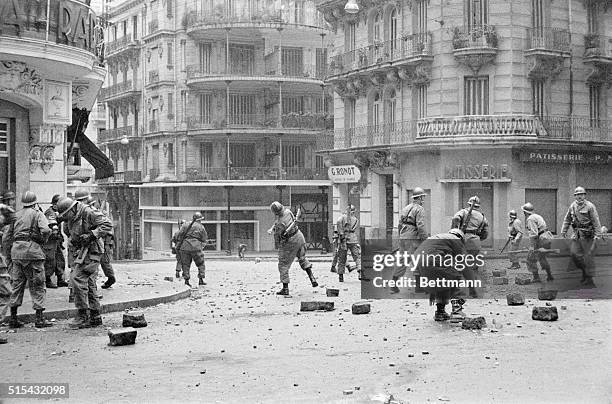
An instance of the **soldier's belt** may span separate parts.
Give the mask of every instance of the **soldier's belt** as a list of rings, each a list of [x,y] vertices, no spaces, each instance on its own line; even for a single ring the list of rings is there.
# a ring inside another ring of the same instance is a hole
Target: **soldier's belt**
[[[283,236],[283,237],[288,239],[289,238],[295,235],[300,230],[296,228],[297,229],[292,230],[291,232],[287,233],[284,235]]]
[[[477,231],[475,230],[467,230],[466,229],[465,234],[473,234],[477,235]]]

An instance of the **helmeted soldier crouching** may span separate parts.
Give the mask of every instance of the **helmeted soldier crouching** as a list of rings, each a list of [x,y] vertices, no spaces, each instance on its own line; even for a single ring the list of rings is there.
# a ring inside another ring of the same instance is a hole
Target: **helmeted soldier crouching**
[[[586,190],[582,187],[576,187],[574,194],[576,199],[570,206],[564,218],[563,226],[561,231],[561,235],[564,239],[570,226],[573,228],[573,234],[571,242],[570,251],[572,259],[575,264],[582,272],[582,278],[581,283],[588,288],[594,288],[593,275],[594,275],[593,248],[595,240],[601,237],[602,228],[596,208],[594,204],[586,199]]]
[[[36,313],[35,326],[39,328],[52,326],[44,319],[43,312],[45,308],[45,272],[44,263],[45,255],[42,248],[51,232],[46,218],[36,205],[37,201],[36,195],[30,191],[26,191],[22,196],[23,209],[17,212],[14,223],[10,225],[3,238],[3,243],[13,243],[10,252],[10,258],[12,262],[11,279],[13,289],[10,301],[11,317],[9,324],[10,328],[18,328],[23,325],[17,318],[17,310],[22,303],[26,285],[28,283],[33,306]]]
[[[10,272],[10,269],[12,265],[9,259],[10,253],[5,250],[5,247],[2,242],[5,230],[15,221],[15,210],[9,206],[2,203],[3,199],[0,194],[0,323],[3,320],[8,309],[12,292]],[[11,246],[7,244],[7,250]]]
[[[528,269],[533,275],[533,282],[541,282],[538,272],[538,268],[537,263],[539,262],[541,267],[547,274],[547,281],[553,281],[554,279],[551,272],[551,268],[544,253],[538,250],[541,248],[550,248],[550,239],[552,239],[552,234],[548,231],[546,223],[542,216],[534,212],[534,206],[528,202],[521,207],[526,217],[525,226],[529,240],[529,250],[527,258],[527,265]]]
[[[73,290],[75,306],[78,310],[77,318],[70,325],[74,328],[83,328],[102,325],[96,282],[100,260],[104,251],[103,238],[112,231],[112,224],[109,219],[100,212],[83,203],[75,201],[69,198],[63,198],[58,203],[58,220],[66,222],[66,231],[69,237],[73,262],[71,274],[71,282]]]
[[[280,202],[275,201],[270,206],[271,211],[275,216],[275,222],[272,228],[268,229],[268,233],[274,235],[275,247],[279,249],[278,256],[278,267],[280,275],[280,280],[284,287],[276,295],[289,295],[289,282],[290,284],[289,270],[296,257],[300,266],[307,274],[313,287],[317,287],[318,284],[312,272],[312,265],[306,257],[306,244],[305,239],[302,233],[298,228],[296,219],[292,212],[284,207]]]

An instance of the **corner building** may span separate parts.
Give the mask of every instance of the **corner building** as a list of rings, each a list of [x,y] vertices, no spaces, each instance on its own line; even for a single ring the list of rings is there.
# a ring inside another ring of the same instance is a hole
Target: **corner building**
[[[612,7],[609,1],[495,0],[436,1],[432,0],[360,1],[358,14],[344,13],[345,2],[332,0],[318,4],[335,33],[326,82],[334,87],[334,147],[326,152],[333,165],[356,164],[363,172],[359,184],[334,184],[333,191],[334,220],[349,201],[358,206],[367,239],[396,236],[400,209],[411,201],[410,191],[417,185],[426,189],[427,228],[432,234],[448,230],[454,213],[465,205],[470,195],[480,195],[483,211],[492,228],[484,247],[501,248],[506,239],[507,212],[530,200],[554,232],[558,232],[577,184],[587,188],[589,197],[597,206],[603,225],[612,224],[612,127],[609,120],[612,116]]]
[[[131,246],[128,253],[138,257],[139,251],[169,251],[171,237],[180,219],[190,219],[195,212],[202,210],[209,239],[207,249],[221,251],[245,243],[249,250],[273,250],[273,239],[266,232],[273,220],[268,206],[275,199],[294,209],[301,208],[303,228],[310,247],[319,247],[322,236],[327,234],[331,184],[321,158],[315,151],[331,148],[331,134],[325,131],[333,127],[331,92],[325,87],[328,27],[312,1],[153,1],[133,0],[111,9],[107,48],[110,77],[102,97],[108,108],[107,130],[102,132],[101,143],[115,164],[117,174],[102,185],[107,191],[122,243]]]

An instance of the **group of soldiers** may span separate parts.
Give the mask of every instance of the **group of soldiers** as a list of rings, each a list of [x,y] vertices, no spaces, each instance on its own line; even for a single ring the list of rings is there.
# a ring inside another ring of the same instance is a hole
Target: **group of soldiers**
[[[107,278],[102,288],[110,288],[116,281],[114,271],[110,262],[114,245],[113,226],[107,213],[100,210],[95,199],[86,190],[80,189],[75,192],[74,199],[57,195],[53,196],[50,206],[45,212],[39,207],[36,194],[31,191],[23,192],[21,199],[23,209],[16,211],[14,192],[7,192],[0,199],[0,319],[4,318],[8,307],[10,307],[9,328],[19,328],[24,325],[18,318],[18,309],[22,304],[26,285],[29,289],[35,313],[35,327],[42,328],[52,326],[44,317],[46,288],[70,287],[69,301],[75,303],[78,315],[71,323],[71,328],[84,328],[102,325],[98,292],[96,282],[100,265]],[[67,238],[67,261],[71,270],[69,282],[65,281],[64,234]],[[58,281],[53,283],[53,274]]]

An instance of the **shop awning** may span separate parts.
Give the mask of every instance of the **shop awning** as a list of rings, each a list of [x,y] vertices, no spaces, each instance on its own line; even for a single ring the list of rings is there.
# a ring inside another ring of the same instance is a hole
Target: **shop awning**
[[[114,174],[114,167],[112,162],[88,137],[82,132],[78,132],[76,141],[79,145],[82,157],[86,159],[95,169],[95,179],[101,179],[112,177]]]

